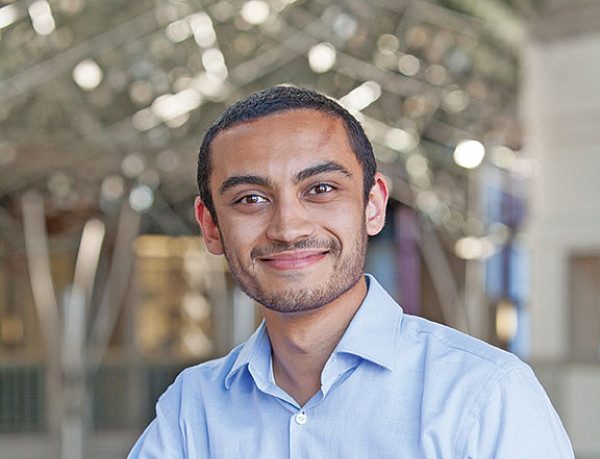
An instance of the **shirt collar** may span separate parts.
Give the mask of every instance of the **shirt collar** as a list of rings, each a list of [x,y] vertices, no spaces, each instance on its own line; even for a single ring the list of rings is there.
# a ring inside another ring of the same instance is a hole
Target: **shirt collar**
[[[225,383],[226,389],[229,389],[233,377],[239,370],[248,365],[251,361],[256,359],[256,356],[262,356],[262,361],[266,355],[270,359],[271,349],[265,322],[264,319],[257,329],[244,344],[241,345],[241,349],[225,379]]]
[[[368,292],[361,306],[356,313],[335,349],[334,354],[346,353],[355,355],[372,362],[389,370],[394,370],[396,363],[397,342],[400,337],[400,328],[403,312],[401,308],[376,280],[372,275],[365,274],[368,286]],[[241,369],[255,360],[264,361],[266,356],[270,360],[271,349],[266,326],[264,320],[242,347],[225,379],[225,385],[228,390],[233,376]]]
[[[353,354],[370,361],[389,370],[394,370],[396,366],[398,348],[397,343],[400,338],[401,323],[403,312],[401,308],[376,280],[373,276],[365,274],[368,285],[368,292],[364,300],[335,349],[333,353],[346,353]]]

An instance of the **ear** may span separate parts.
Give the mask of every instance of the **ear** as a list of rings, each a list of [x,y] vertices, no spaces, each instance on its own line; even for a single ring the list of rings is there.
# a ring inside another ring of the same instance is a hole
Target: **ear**
[[[370,191],[365,211],[366,226],[367,234],[371,236],[378,234],[384,226],[385,220],[386,207],[389,195],[388,187],[383,175],[378,172],[375,175],[375,183]]]
[[[195,204],[195,217],[201,229],[204,241],[208,251],[212,254],[217,255],[222,255],[224,252],[218,226],[214,221],[210,212],[198,196],[196,197]]]

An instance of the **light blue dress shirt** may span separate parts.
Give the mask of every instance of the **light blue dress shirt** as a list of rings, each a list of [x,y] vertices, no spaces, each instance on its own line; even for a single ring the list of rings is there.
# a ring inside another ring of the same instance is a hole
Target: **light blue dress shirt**
[[[175,458],[264,459],[295,458],[390,458],[565,459],[574,457],[569,439],[554,409],[530,368],[516,357],[447,327],[405,313],[374,279],[368,275],[368,294],[325,366],[321,378],[321,390],[302,407],[276,384],[272,372],[271,346],[264,322],[249,339],[226,356],[183,371],[157,402],[155,418],[135,444],[128,458],[160,459]]]

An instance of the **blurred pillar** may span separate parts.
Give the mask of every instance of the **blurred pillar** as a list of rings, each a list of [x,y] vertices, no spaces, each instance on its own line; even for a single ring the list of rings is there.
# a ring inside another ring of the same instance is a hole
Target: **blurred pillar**
[[[56,434],[60,430],[61,408],[61,374],[59,356],[59,323],[58,308],[50,268],[50,262],[43,196],[35,191],[29,191],[22,197],[23,226],[30,281],[36,309],[44,340],[46,355],[46,399],[48,428],[52,434]]]
[[[75,284],[64,294],[63,309],[63,327],[61,357],[63,380],[63,410],[61,420],[61,459],[83,459],[85,455],[85,440],[87,428],[87,394],[85,364],[86,306],[84,292]]]
[[[397,206],[395,213],[395,238],[398,242],[398,249],[397,253],[398,263],[398,281],[400,302],[403,308],[406,313],[418,315],[421,309],[421,300],[420,295],[421,281],[420,277],[421,263],[418,242],[419,236],[418,219],[414,210],[406,206]]]
[[[468,326],[469,334],[486,341],[490,341],[489,324],[489,313],[487,301],[485,295],[485,270],[485,266],[483,261],[478,258],[465,260],[465,275],[464,294],[465,314]],[[467,171],[467,223],[469,227],[478,224],[482,224],[479,216],[484,215],[481,209],[481,194],[479,178],[480,170],[479,168]],[[478,232],[473,228],[469,228],[475,234]]]

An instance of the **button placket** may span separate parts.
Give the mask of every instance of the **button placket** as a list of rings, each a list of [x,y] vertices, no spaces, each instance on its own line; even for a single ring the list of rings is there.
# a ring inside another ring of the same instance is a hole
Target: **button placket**
[[[303,432],[305,428],[303,427],[307,420],[306,410],[301,409],[290,416],[289,426],[290,432],[290,459],[297,459],[304,458],[303,449],[303,443],[302,438],[304,437]]]

